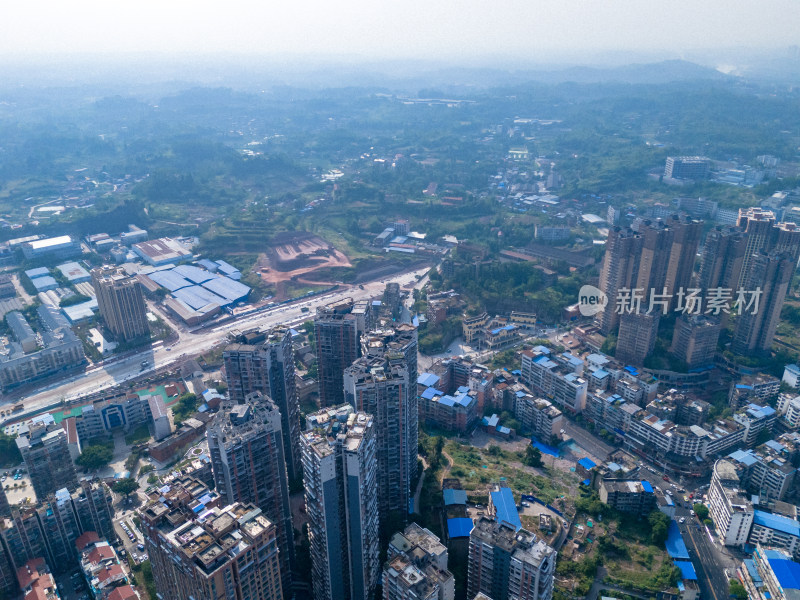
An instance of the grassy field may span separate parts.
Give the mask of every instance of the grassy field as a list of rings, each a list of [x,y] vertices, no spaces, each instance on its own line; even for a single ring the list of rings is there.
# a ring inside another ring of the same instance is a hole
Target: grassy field
[[[451,441],[445,446],[445,451],[453,458],[453,465],[448,476],[458,478],[465,490],[475,492],[487,492],[491,486],[495,484],[510,487],[515,494],[531,493],[546,502],[552,504],[568,494],[571,487],[577,483],[577,475],[571,472],[555,471],[551,477],[545,477],[536,473],[533,469],[522,465],[522,453],[503,450],[498,446],[491,446],[486,450],[481,449],[457,442]]]

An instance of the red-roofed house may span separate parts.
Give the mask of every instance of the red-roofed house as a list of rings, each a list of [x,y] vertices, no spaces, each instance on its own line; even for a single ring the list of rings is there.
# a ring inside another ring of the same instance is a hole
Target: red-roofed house
[[[17,578],[20,584],[20,588],[23,593],[24,600],[58,600],[60,597],[57,590],[55,582],[51,574],[48,566],[43,558],[36,558],[30,560],[22,567],[17,570]]]
[[[108,596],[106,600],[141,600],[137,591],[131,585],[126,585],[115,588]]]
[[[84,549],[88,546],[92,545],[100,541],[100,539],[97,533],[93,531],[87,531],[78,538],[75,543],[78,552],[82,553]]]
[[[120,564],[116,553],[112,546],[106,541],[97,541],[85,544],[81,552],[80,562],[83,573],[93,595],[96,600],[106,600],[111,593],[117,586],[128,583],[127,575]]]

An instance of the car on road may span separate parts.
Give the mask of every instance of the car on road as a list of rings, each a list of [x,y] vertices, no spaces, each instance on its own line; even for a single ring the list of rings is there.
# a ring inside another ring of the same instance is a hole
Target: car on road
[[[138,544],[137,545],[137,549],[140,551],[144,551],[144,545],[140,543]]]
[[[681,517],[679,521],[680,524],[684,524],[686,520],[686,518],[685,517]]]

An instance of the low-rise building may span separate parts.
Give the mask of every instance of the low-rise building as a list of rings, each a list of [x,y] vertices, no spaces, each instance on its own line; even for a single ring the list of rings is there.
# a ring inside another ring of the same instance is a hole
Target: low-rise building
[[[50,256],[61,258],[67,258],[79,255],[82,251],[79,242],[68,235],[64,235],[50,238],[39,239],[23,243],[21,248],[26,259],[31,260]]]
[[[76,543],[81,570],[86,581],[90,592],[95,600],[106,600],[115,588],[129,583],[127,575],[121,564],[114,548],[106,540],[100,540],[96,533],[92,538],[90,534],[95,532],[89,532],[79,537]]]
[[[778,396],[781,381],[774,377],[763,374],[759,374],[754,376],[747,376],[743,377],[737,382],[732,383],[729,393],[729,405],[735,410],[750,403],[755,403],[760,405],[764,405]]]
[[[516,398],[514,413],[523,431],[529,433],[538,440],[548,443],[558,438],[564,426],[565,420],[562,412],[548,400],[541,398],[536,398],[529,394],[523,394]]]
[[[800,366],[793,364],[789,364],[785,366],[781,382],[785,383],[793,388],[798,388],[800,385]]]
[[[745,559],[738,571],[740,580],[744,586],[750,600],[796,600],[800,595],[800,564],[792,560],[792,556],[785,551],[766,547],[759,544],[754,551],[751,559]]]
[[[196,441],[205,433],[206,425],[200,420],[193,418],[187,418],[178,429],[157,443],[152,443],[149,447],[149,454],[155,460],[164,463],[168,462],[175,457],[179,450],[188,446]]]
[[[754,510],[753,522],[747,542],[753,545],[760,544],[764,546],[783,549],[797,559],[800,555],[800,523],[795,519],[761,510]]]
[[[652,485],[647,480],[615,479],[606,478],[600,481],[599,494],[601,501],[619,511],[640,514],[647,514],[656,507],[656,499]]]
[[[588,382],[582,376],[584,364],[582,360],[567,352],[559,355],[554,355],[545,347],[539,346],[531,350],[522,352],[521,367],[521,379],[530,386],[534,393],[552,401],[562,410],[574,415],[583,412],[585,407],[588,389]]]
[[[754,449],[739,449],[727,456],[736,466],[742,486],[748,493],[759,496],[761,502],[767,502],[771,500],[784,500],[796,482],[797,470],[793,463],[798,451],[796,442],[787,436],[782,436],[774,440],[770,440]]]
[[[781,421],[793,429],[800,427],[800,395],[781,393],[778,398],[777,408]]]
[[[448,431],[465,432],[475,424],[478,418],[477,407],[477,393],[470,390],[465,386],[461,386],[453,395],[447,394],[433,387],[426,388],[419,396],[419,419],[425,423]]]
[[[30,560],[22,566],[17,569],[17,577],[24,600],[57,600],[61,598],[55,581],[52,575],[49,567],[43,558],[38,557]]]
[[[0,388],[5,390],[81,366],[86,362],[82,341],[72,331],[64,318],[57,310],[46,305],[42,305],[36,310],[42,329],[36,337],[30,337],[20,321],[19,333],[23,338],[9,344],[0,349]]]

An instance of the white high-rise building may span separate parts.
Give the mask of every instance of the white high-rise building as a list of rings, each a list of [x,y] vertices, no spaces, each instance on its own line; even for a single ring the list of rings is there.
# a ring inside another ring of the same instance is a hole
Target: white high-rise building
[[[742,546],[747,540],[753,522],[754,512],[752,504],[746,497],[740,488],[740,482],[734,462],[724,459],[720,459],[715,463],[708,494],[708,503],[710,516],[714,522],[718,535],[723,544],[729,546]]]

